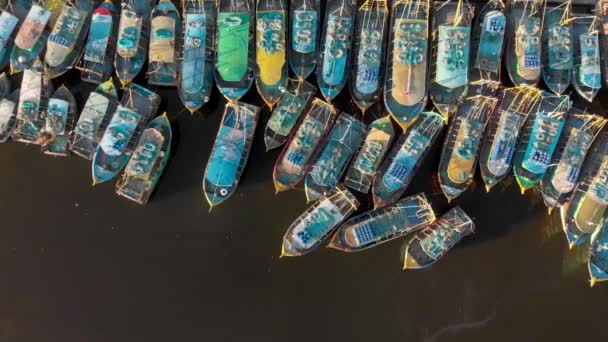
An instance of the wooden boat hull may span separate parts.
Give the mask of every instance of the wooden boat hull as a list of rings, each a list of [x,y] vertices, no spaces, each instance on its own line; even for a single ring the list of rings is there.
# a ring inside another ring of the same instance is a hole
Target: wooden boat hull
[[[305,178],[305,189],[306,197],[308,202],[318,199],[337,185],[356,151],[360,148],[362,142],[367,132],[367,127],[362,122],[348,114],[342,113],[338,118],[331,130],[318,158]]]
[[[395,202],[403,195],[420,166],[428,154],[430,149],[434,144],[446,122],[443,116],[435,112],[422,112],[420,116],[399,138],[390,151],[387,157],[382,164],[373,182],[373,201],[376,208],[385,206]]]
[[[281,256],[301,256],[311,252],[318,247],[334,232],[336,228],[358,208],[359,204],[358,200],[344,186],[340,185],[322,199],[316,202],[294,221],[285,234],[283,240]]]
[[[346,174],[344,184],[349,188],[362,193],[367,193],[371,187],[374,178],[381,164],[389,150],[389,148],[394,139],[395,133],[390,117],[389,116],[375,120],[370,126],[369,124],[369,129],[361,148],[353,160]]]
[[[303,80],[312,74],[316,66],[319,47],[320,25],[321,19],[320,0],[290,0],[290,21],[288,59],[291,70],[295,74],[297,78]]]
[[[354,252],[368,249],[417,231],[427,226],[436,220],[435,214],[431,205],[423,193],[407,197],[392,205],[373,210],[352,218],[342,224],[328,245],[329,247],[347,252]]]
[[[450,201],[462,194],[472,183],[479,157],[479,151],[488,118],[492,115],[497,102],[496,98],[477,95],[465,100],[452,120],[442,149],[438,173],[440,186],[446,198]]]
[[[305,81],[301,82],[297,80],[289,80],[287,89],[279,101],[277,106],[272,113],[265,130],[265,136],[264,138],[266,149],[269,150],[282,146],[287,140],[292,131],[300,120],[302,114],[309,106],[312,101],[314,95],[317,91],[316,87],[310,84]]]
[[[256,106],[237,102],[235,103],[227,103],[225,109],[222,121],[207,164],[203,181],[203,190],[211,209],[225,201],[235,193],[242,173],[247,163],[252,144],[253,138],[259,117],[260,109]]]
[[[48,108],[46,113],[44,133],[45,137],[42,146],[42,150],[46,155],[69,157],[69,139],[70,133],[74,127],[77,113],[77,105],[74,97],[67,87],[62,86],[56,90],[48,102]]]
[[[542,178],[546,172],[556,148],[559,139],[562,133],[564,124],[568,113],[570,109],[570,101],[568,96],[557,96],[544,92],[537,104],[533,110],[532,116],[527,120],[522,132],[522,139],[520,139],[514,159],[514,171],[515,177],[523,192],[537,184]]]
[[[172,136],[171,124],[165,114],[153,120],[146,126],[130,159],[125,168],[124,172],[116,185],[116,193],[121,196],[142,205],[147,203],[152,194],[168,160],[170,155]]]
[[[86,159],[91,160],[98,147],[98,144],[116,107],[118,102],[117,98],[118,94],[111,78],[97,87],[95,91],[90,94],[83,108],[76,124],[71,134],[70,143],[70,150],[74,153]]]
[[[429,226],[416,233],[414,237],[406,244],[404,259],[404,269],[419,269],[428,267],[434,264],[455,246],[459,242],[464,238],[475,233],[475,225],[471,219],[461,208],[457,206],[450,210]]]
[[[160,97],[156,93],[135,84],[133,84],[126,88],[120,103],[113,114],[103,135],[99,142],[98,147],[93,157],[92,168],[93,185],[100,183],[106,182],[117,176],[129,160],[137,141],[144,127],[152,116],[156,113],[160,104]]]
[[[338,115],[335,109],[327,103],[315,98],[298,128],[288,141],[280,156],[278,158],[273,171],[273,180],[277,192],[288,190],[296,186],[304,177],[314,162],[319,151],[326,136],[329,132]]]

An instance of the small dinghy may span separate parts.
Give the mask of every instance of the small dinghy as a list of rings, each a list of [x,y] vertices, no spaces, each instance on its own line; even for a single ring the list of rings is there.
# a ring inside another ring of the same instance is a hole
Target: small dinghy
[[[309,253],[320,246],[334,231],[338,226],[354,212],[358,209],[359,203],[355,196],[351,193],[344,186],[340,185],[322,199],[318,200],[299,217],[294,221],[285,234],[283,240],[281,256],[300,256]]]
[[[330,242],[329,247],[347,252],[353,252],[368,249],[389,241],[394,240],[428,226],[436,220],[435,214],[431,205],[424,194],[420,193],[403,199],[392,205],[370,211],[350,219],[342,224]]]

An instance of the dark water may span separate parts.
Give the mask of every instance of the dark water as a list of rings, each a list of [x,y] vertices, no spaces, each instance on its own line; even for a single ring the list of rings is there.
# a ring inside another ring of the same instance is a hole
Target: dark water
[[[388,243],[374,249],[350,255],[323,248],[301,259],[279,259],[282,236],[289,224],[307,207],[302,188],[275,196],[271,171],[279,151],[265,152],[262,132],[270,112],[264,108],[249,162],[235,196],[209,213],[201,188],[201,180],[221,116],[224,101],[214,90],[214,102],[193,116],[182,111],[175,90],[159,89],[173,123],[175,138],[172,158],[148,207],[139,207],[115,196],[113,184],[103,184],[91,189],[90,163],[76,157],[62,159],[41,155],[38,147],[12,143],[0,145],[0,216],[0,342],[43,341],[298,341],[556,341],[591,339],[604,342],[608,307],[608,284],[589,289],[585,247],[569,252],[556,211],[549,217],[538,193],[533,190],[521,197],[512,175],[487,195],[478,174],[470,191],[456,200],[474,219],[478,230],[433,267],[418,271],[401,271],[404,239]],[[439,214],[450,208],[437,187],[436,175],[441,143],[437,144],[406,194],[425,191]],[[62,77],[82,105],[93,86],[79,84],[77,72]],[[589,110],[604,113],[608,103],[605,90]],[[339,108],[353,112],[345,90],[336,102]],[[244,101],[262,105],[262,101],[252,90]],[[373,120],[373,112],[365,120]]]

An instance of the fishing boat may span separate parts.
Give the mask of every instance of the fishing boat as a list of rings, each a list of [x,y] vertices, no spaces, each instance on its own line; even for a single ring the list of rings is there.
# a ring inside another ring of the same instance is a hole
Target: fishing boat
[[[604,83],[604,84],[608,85],[608,0],[597,0],[596,5],[595,11],[597,16],[600,21],[599,25],[600,39],[600,48],[601,58],[600,58]]]
[[[319,41],[318,36],[320,21],[320,0],[289,0],[290,16],[289,20],[291,29],[289,33],[290,34],[288,54],[288,59],[291,70],[299,80],[304,80],[315,70],[317,58]]]
[[[417,171],[428,154],[430,149],[438,137],[446,122],[445,118],[441,115],[435,112],[422,112],[419,117],[400,137],[392,148],[387,157],[382,164],[373,182],[373,197],[374,207],[379,208],[395,202],[403,195]]]
[[[488,119],[493,113],[498,100],[496,98],[481,95],[477,95],[466,99],[457,112],[449,127],[447,135],[443,145],[439,166],[439,183],[442,190],[449,202],[462,194],[472,183],[478,161],[480,146]]]
[[[404,269],[419,269],[428,267],[434,264],[464,238],[475,233],[475,225],[472,220],[460,207],[456,206],[442,216],[430,225],[421,230],[406,244],[404,260]]]
[[[93,157],[92,170],[93,185],[109,181],[118,175],[118,174],[125,166],[129,160],[144,126],[146,126],[151,117],[155,115],[158,109],[161,100],[159,95],[147,89],[136,84],[130,84],[124,91],[122,98],[114,113],[111,117],[106,130],[100,140],[96,151]]]
[[[346,84],[350,67],[352,38],[355,21],[355,14],[356,0],[328,0],[326,3],[322,37],[321,38],[320,52],[318,57],[317,80],[321,92],[327,101],[330,102],[342,91]]]
[[[364,112],[372,105],[378,101],[383,85],[386,42],[388,30],[388,20],[389,16],[388,11],[387,0],[366,0],[357,10],[356,15],[355,32],[353,44],[353,65],[350,70],[350,77],[349,87],[351,95],[356,105]]]
[[[480,151],[479,161],[480,165],[480,173],[488,191],[506,177],[511,169],[513,158],[519,138],[521,130],[535,102],[540,96],[541,92],[534,87],[524,86],[503,89],[498,96],[500,103],[494,114],[490,116],[486,129]]]
[[[3,97],[0,101],[0,143],[6,142],[10,137],[15,126],[16,122],[16,109],[19,107],[17,106],[19,99],[19,89],[15,89],[8,97]]]
[[[338,118],[331,130],[318,158],[305,178],[305,189],[306,197],[308,202],[319,199],[327,192],[334,188],[340,181],[353,156],[360,146],[367,132],[367,126],[360,121],[347,113],[342,113]]]
[[[117,105],[118,99],[118,94],[112,79],[109,80],[99,85],[89,96],[83,108],[79,118],[70,137],[70,150],[74,153],[86,159],[91,160],[98,146],[98,144]]]
[[[471,40],[471,48],[472,54],[470,59],[469,86],[468,95],[479,95],[494,96],[497,89],[492,85],[500,81],[500,76],[502,55],[506,25],[505,5],[502,0],[490,0],[481,10],[477,17],[473,26],[473,30]]]
[[[273,170],[273,181],[277,193],[295,187],[304,177],[314,162],[326,136],[329,132],[337,117],[337,112],[331,105],[319,99],[315,98],[298,128],[290,138],[282,152],[277,160]]]
[[[256,14],[256,85],[258,92],[269,107],[272,108],[277,102],[286,88],[288,79],[288,66],[286,53],[287,7],[286,0],[258,0]]]
[[[236,190],[242,173],[247,163],[255,130],[259,117],[260,108],[249,104],[239,102],[233,103],[229,102],[226,105],[220,126],[205,172],[203,183],[204,192],[211,209],[227,200]]]
[[[217,0],[183,0],[183,36],[181,62],[179,69],[178,90],[182,103],[192,113],[204,106],[209,100],[212,87],[214,83],[213,79],[215,59],[215,50],[214,41],[216,33],[217,5]]]
[[[515,85],[536,85],[540,79],[541,73],[541,44],[543,21],[543,17],[545,6],[545,0],[510,0],[509,7],[507,15],[508,19],[507,44],[505,56],[508,74]]]
[[[131,82],[140,72],[146,60],[150,27],[150,15],[152,7],[152,0],[121,0],[121,12],[118,33],[117,46],[114,63],[117,76],[122,85],[125,86]]]
[[[568,87],[570,83],[573,66],[573,57],[572,26],[570,18],[571,6],[570,2],[566,1],[561,5],[554,7],[548,8],[545,14],[542,37],[542,44],[544,47],[541,54],[543,67],[542,74],[544,82],[551,91],[560,96]]]
[[[387,110],[401,126],[409,126],[423,110],[427,103],[428,71],[427,64],[429,44],[430,8],[429,1],[397,0],[392,3],[390,30],[388,42],[384,91],[384,102]]]
[[[572,25],[574,53],[574,66],[572,76],[572,81],[574,88],[579,95],[591,103],[601,87],[602,83],[600,59],[599,38],[598,34],[599,28],[598,21],[595,16],[576,15]]]
[[[48,107],[46,113],[43,135],[42,151],[48,155],[68,157],[69,155],[69,139],[70,133],[74,127],[77,110],[76,100],[68,88],[63,85],[56,90],[48,102]]]
[[[142,133],[134,152],[126,166],[124,172],[117,182],[116,187],[116,193],[121,196],[142,205],[146,204],[151,196],[169,158],[171,146],[172,134],[170,123],[165,112],[165,114],[151,121],[145,128]]]
[[[171,0],[159,0],[158,4],[154,8],[152,12],[149,54],[148,58],[149,62],[147,75],[149,84],[163,86],[176,86],[177,82],[179,46],[182,26],[179,12]]]
[[[592,288],[597,282],[604,282],[608,281],[608,217],[604,217],[602,225],[596,229],[591,238],[591,243],[589,251],[588,266],[590,277],[590,283]]]
[[[10,93],[12,88],[11,80],[8,78],[7,74],[3,72],[3,73],[0,74],[0,99],[7,97]]]
[[[605,125],[607,120],[601,116],[592,114],[588,114],[577,109],[573,109],[564,126],[563,135],[559,141],[551,162],[545,174],[540,183],[540,187],[544,201],[550,212],[551,210],[564,204],[576,185],[585,157],[595,138]]]
[[[377,119],[369,125],[369,129],[362,146],[353,160],[346,174],[344,185],[353,190],[363,193],[367,193],[371,187],[374,178],[383,160],[387,153],[395,135],[395,131],[392,124],[390,117],[387,116],[382,118]]]
[[[47,10],[51,12],[51,16],[49,20],[49,23],[50,27],[53,27],[57,21],[61,13],[63,7],[66,2],[66,0],[32,0],[36,1],[44,6]],[[74,1],[72,0],[67,0],[68,1]]]
[[[10,0],[5,8],[10,10],[18,19],[19,17],[19,21],[22,22],[29,12],[34,2],[34,0]]]
[[[84,81],[99,84],[110,78],[113,71],[113,62],[116,50],[116,41],[114,38],[118,31],[118,10],[111,0],[105,0],[93,12],[86,45],[83,58],[81,65],[81,79]]]
[[[474,12],[473,8],[467,0],[450,0],[445,2],[434,2],[435,10],[433,24],[433,35],[431,69],[430,97],[438,111],[447,118],[456,112],[459,104],[463,101],[467,93],[471,24]]]
[[[317,201],[295,220],[284,235],[281,256],[301,256],[309,253],[320,246],[335,230],[338,226],[354,212],[358,209],[359,203],[355,196],[347,189],[343,185],[338,185],[331,193],[327,194],[324,198]]]
[[[20,72],[33,66],[33,65],[45,46],[46,40],[46,35],[45,30],[51,16],[51,12],[37,4],[33,4],[27,15],[22,23],[14,41],[14,45],[11,52],[10,61],[11,73]]]
[[[546,172],[556,148],[559,139],[562,133],[564,124],[571,105],[569,97],[565,95],[559,96],[553,95],[544,91],[533,110],[533,114],[525,123],[517,149],[514,158],[514,171],[515,177],[521,189],[522,193],[534,186],[540,181]]]
[[[336,233],[330,242],[329,247],[347,252],[355,252],[375,247],[383,243],[394,240],[411,233],[419,230],[427,226],[436,220],[435,214],[431,205],[424,194],[420,193],[403,199],[392,205],[369,211],[360,215],[350,219],[340,226]]]
[[[264,138],[266,149],[269,150],[282,146],[287,140],[292,131],[296,126],[301,116],[312,101],[314,95],[317,91],[316,87],[305,81],[294,80],[290,79],[286,90],[281,97],[277,106],[272,113],[265,130]]]
[[[227,0],[219,2],[217,25],[215,73],[215,81],[221,93],[230,101],[238,101],[250,88],[254,80],[255,58],[255,41],[252,35],[255,29],[255,0]]]
[[[31,68],[24,70],[20,91],[20,94],[16,119],[17,119],[16,126],[12,133],[12,140],[22,142],[28,144],[40,144],[45,123],[44,116],[44,111],[47,106],[49,95],[52,91],[47,79],[44,75],[42,62],[37,58]]]
[[[588,238],[602,223],[608,210],[608,132],[602,132],[597,138],[595,142],[590,149],[588,157],[584,164],[579,181],[569,201],[560,208],[561,217],[563,229],[566,235],[570,248],[585,242]]]
[[[16,15],[12,14],[9,10],[5,8],[0,15],[0,70],[4,70],[8,66],[10,62],[10,52],[14,45],[14,40],[17,29],[19,23],[19,19]]]
[[[94,7],[94,0],[79,0],[74,7],[69,2],[63,6],[46,42],[45,63],[45,70],[49,78],[54,78],[63,74],[72,68],[81,58],[84,47],[84,41],[86,37],[90,23],[89,17]]]

